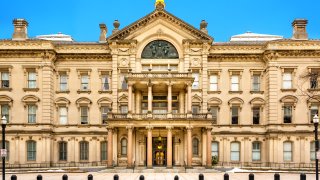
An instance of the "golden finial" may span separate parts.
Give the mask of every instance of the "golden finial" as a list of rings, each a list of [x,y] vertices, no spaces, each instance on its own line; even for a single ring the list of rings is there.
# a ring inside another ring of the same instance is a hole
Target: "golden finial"
[[[155,6],[157,10],[158,8],[159,10],[164,9],[165,5],[165,4],[164,0],[156,0]]]

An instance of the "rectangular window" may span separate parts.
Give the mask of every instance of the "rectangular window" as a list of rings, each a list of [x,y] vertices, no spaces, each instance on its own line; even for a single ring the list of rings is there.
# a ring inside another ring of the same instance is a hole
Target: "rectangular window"
[[[81,124],[88,124],[88,107],[84,106],[82,106],[81,108],[80,106],[81,112]]]
[[[28,88],[36,88],[36,79],[37,77],[36,72],[28,72]]]
[[[199,89],[199,73],[193,73],[192,76],[194,79],[192,86],[192,89]]]
[[[120,106],[120,112],[121,114],[125,114],[128,113],[128,106],[127,105],[124,105]]]
[[[28,123],[36,123],[36,112],[37,108],[36,105],[28,105]]]
[[[232,142],[231,145],[231,156],[230,160],[233,161],[240,161],[240,143],[236,142]]]
[[[237,75],[232,75],[231,80],[231,91],[239,91],[240,90],[239,85],[239,76]]]
[[[102,106],[101,109],[101,114],[102,124],[106,124],[107,122],[108,117],[109,107],[105,106]]]
[[[219,146],[218,142],[212,142],[211,152],[211,156],[214,157],[214,156],[217,157],[218,160],[219,154]]]
[[[67,111],[67,107],[59,107],[59,123],[62,124],[67,124],[67,113],[68,115]]]
[[[283,155],[284,161],[292,161],[292,143],[290,142],[284,142],[283,145]]]
[[[218,117],[218,107],[211,107],[212,120],[216,123],[217,123]]]
[[[120,88],[123,90],[127,90],[128,88],[127,79],[127,75],[125,74],[120,74],[120,83],[118,83],[122,86]]]
[[[27,141],[27,161],[35,161],[36,159],[36,142],[34,141]]]
[[[319,115],[318,112],[319,107],[315,105],[312,105],[310,109],[310,122],[313,123],[313,118],[316,114]]]
[[[284,106],[283,110],[284,108],[284,118],[283,116],[284,123],[292,123],[292,106]]]
[[[192,114],[199,114],[200,112],[200,106],[196,105],[193,105],[192,108]]]
[[[218,91],[218,76],[216,75],[211,75],[210,78],[210,91]]]
[[[232,117],[231,121],[233,121],[230,123],[234,124],[238,124],[239,118],[239,107],[237,106],[232,106],[231,109]]]
[[[101,151],[101,161],[106,161],[108,159],[107,154],[108,154],[107,149],[107,142],[101,142],[101,149],[100,147]]]
[[[62,161],[67,161],[67,143],[65,142],[60,142],[59,145],[59,160]]]
[[[81,90],[85,90],[83,91],[89,90],[89,76],[87,75],[82,75],[81,78]]]
[[[252,111],[253,113],[253,124],[259,124],[260,122],[260,107],[253,107]]]
[[[67,91],[68,89],[68,83],[67,85],[68,80],[68,76],[66,74],[62,74],[61,76],[60,74],[60,82],[59,87],[60,85],[60,91]]]
[[[9,105],[4,104],[2,105],[1,106],[1,119],[4,115],[6,118],[8,124],[9,122]]]
[[[9,80],[9,72],[1,72],[1,88],[9,88],[10,87]]]
[[[108,75],[104,75],[101,77],[102,83],[102,88],[100,88],[104,91],[110,90],[110,79]]]
[[[315,141],[311,142],[310,143],[310,159],[311,161],[315,161],[316,159],[315,143]]]
[[[260,161],[261,159],[261,143],[259,142],[253,142],[252,145],[252,160],[255,161]]]
[[[85,161],[89,160],[89,143],[84,141],[82,142],[80,142],[80,160],[82,161],[86,160]]]
[[[253,75],[252,80],[252,91],[260,91],[260,75]]]
[[[287,72],[283,74],[283,88],[286,89],[291,89],[293,88],[292,83],[292,74],[291,72]]]

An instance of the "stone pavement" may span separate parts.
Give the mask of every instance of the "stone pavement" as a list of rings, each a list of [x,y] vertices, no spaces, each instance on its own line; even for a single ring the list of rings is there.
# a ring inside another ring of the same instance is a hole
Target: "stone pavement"
[[[143,173],[145,180],[174,180],[174,176],[177,175],[179,176],[179,180],[198,180],[199,173]],[[62,180],[62,175],[65,173],[57,172],[52,172],[50,173],[29,173],[17,174],[17,180],[35,180],[38,174],[40,174],[43,176],[43,180]],[[92,172],[93,178],[95,180],[113,180],[114,173],[106,173]],[[140,173],[118,173],[119,177],[119,180],[139,180]],[[280,180],[300,180],[300,173],[280,173]],[[87,180],[87,176],[91,173],[66,173],[69,177],[68,180]],[[224,173],[204,173],[205,180],[223,180]],[[255,180],[274,180],[274,173],[255,173]],[[230,180],[248,180],[248,173],[229,173]],[[315,174],[307,174],[307,180],[315,180]],[[11,174],[6,174],[6,180],[10,180]]]

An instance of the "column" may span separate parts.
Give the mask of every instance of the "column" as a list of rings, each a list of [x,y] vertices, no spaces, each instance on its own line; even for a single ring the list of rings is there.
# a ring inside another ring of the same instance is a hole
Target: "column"
[[[172,168],[172,147],[173,149],[172,144],[172,131],[173,127],[172,126],[168,126],[166,127],[168,131],[167,134],[167,168]]]
[[[130,82],[128,85],[128,113],[131,114],[132,112],[132,85]]]
[[[183,90],[184,91],[180,91],[179,96],[179,112],[180,114],[185,113],[184,108],[185,110],[184,106],[185,108],[185,91]]]
[[[211,168],[212,166],[211,151],[212,151],[211,147],[212,149],[212,139],[211,135],[212,129],[211,127],[207,127],[206,131],[207,129],[207,156],[206,154],[207,158],[207,168]]]
[[[150,81],[148,84],[148,115],[151,115],[152,117],[152,98],[153,100],[152,95],[152,85]]]
[[[135,100],[135,110],[136,108],[135,113],[140,114],[141,112],[141,91],[136,90],[135,97],[136,97]]]
[[[134,167],[133,166],[132,160],[133,158],[132,152],[133,154],[132,147],[132,134],[133,128],[132,126],[128,126],[126,127],[128,131],[128,145],[127,160],[127,164],[128,168]]]
[[[148,131],[147,140],[147,168],[152,168],[152,131],[153,127],[152,126],[148,126],[146,127]]]
[[[188,126],[186,127],[187,131],[187,167],[190,168],[192,167],[192,126]]]
[[[172,85],[170,81],[168,84],[168,118],[172,118]]]
[[[186,85],[188,85],[187,90],[188,91],[187,94],[188,92],[187,96],[188,99],[187,102],[188,100],[187,104],[188,102],[187,108],[187,112],[188,114],[192,114],[192,101],[191,96],[192,98],[191,85],[193,84],[189,83]]]
[[[113,166],[113,128],[108,128],[108,159],[107,166],[110,168],[114,167]]]

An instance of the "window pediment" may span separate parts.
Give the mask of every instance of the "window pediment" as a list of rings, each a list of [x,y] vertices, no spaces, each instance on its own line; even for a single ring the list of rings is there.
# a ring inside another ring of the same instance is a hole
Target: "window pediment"
[[[24,103],[24,107],[25,106],[29,104],[35,104],[39,102],[40,100],[37,96],[31,95],[27,95],[22,98],[22,102]]]
[[[280,100],[281,103],[294,103],[294,104],[298,102],[298,98],[294,96],[290,95],[289,95],[282,97]]]
[[[214,98],[209,99],[208,104],[208,105],[213,106],[220,106],[222,104],[222,100],[218,98],[212,97]]]
[[[124,94],[122,95],[118,98],[118,102],[121,103],[127,103],[128,102],[128,98],[127,95]]]
[[[78,108],[81,106],[88,106],[93,103],[92,102],[90,99],[84,97],[80,97],[82,98],[79,98],[76,102]]]
[[[60,97],[56,99],[55,102],[55,103],[57,107],[60,106],[67,106],[71,103],[70,102],[67,98],[61,97]]]
[[[7,104],[11,106],[13,101],[10,97],[5,95],[1,95],[0,98],[0,104]]]
[[[244,101],[240,98],[236,97],[231,99],[228,101],[229,106],[239,106],[241,108],[244,103]]]
[[[250,102],[251,105],[264,105],[265,104],[265,100],[261,98],[257,97],[255,98],[253,98]]]
[[[112,104],[112,100],[108,98],[107,98],[103,97],[105,98],[100,98],[97,102],[99,106],[99,107],[104,106],[110,106],[110,108]]]

